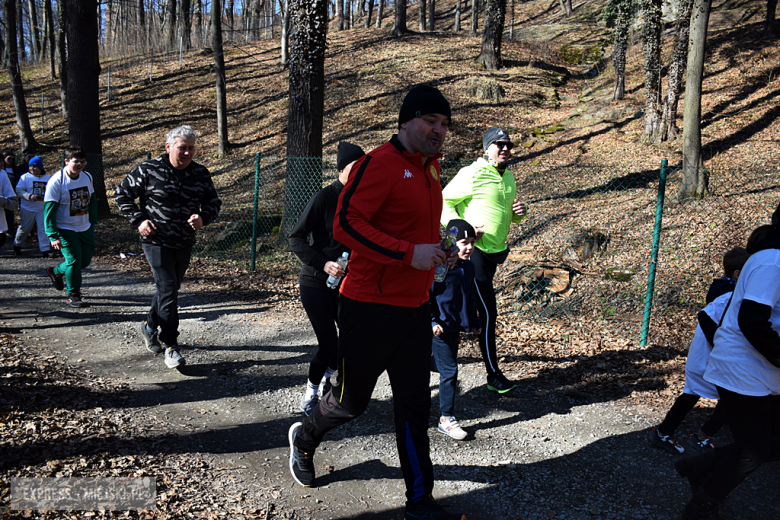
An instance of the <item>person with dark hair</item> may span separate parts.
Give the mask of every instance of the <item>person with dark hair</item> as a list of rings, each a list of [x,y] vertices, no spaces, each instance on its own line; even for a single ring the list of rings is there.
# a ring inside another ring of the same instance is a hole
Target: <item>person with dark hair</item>
[[[13,168],[8,166],[5,160],[7,157],[6,152],[3,152],[3,163],[5,168],[0,169],[0,207],[4,211],[0,211],[0,248],[5,242],[7,237],[7,233],[13,224],[14,210],[18,208],[18,198],[14,190],[12,182],[8,172],[8,169],[13,176]]]
[[[115,199],[122,214],[140,234],[143,250],[153,273],[156,289],[145,321],[139,324],[139,331],[147,349],[156,355],[163,352],[166,366],[173,369],[185,364],[178,342],[179,331],[178,292],[189,265],[197,231],[217,219],[221,204],[208,169],[194,161],[197,134],[188,124],[171,129],[166,135],[165,153],[154,159],[137,164],[115,190]]]
[[[4,172],[12,188],[15,187],[21,175],[27,172],[27,166],[21,167],[16,164],[15,156],[11,150],[3,150],[0,154],[0,171]],[[6,235],[11,236],[15,231],[16,226],[14,213],[16,209],[10,209],[10,207],[4,207],[3,210],[5,214],[6,230],[2,235],[0,246],[5,242]]]
[[[84,306],[81,293],[82,270],[89,266],[96,246],[95,240],[94,227],[97,222],[97,199],[94,189],[92,176],[84,170],[86,163],[86,154],[81,147],[71,146],[65,150],[65,167],[53,174],[46,186],[44,198],[44,227],[52,248],[62,252],[64,260],[60,265],[48,267],[46,271],[56,289],[60,291],[67,287],[66,305],[77,308]]]
[[[433,353],[432,370],[439,373],[439,398],[441,415],[438,426],[438,431],[457,440],[463,440],[467,435],[454,416],[458,377],[457,355],[460,341],[460,331],[480,333],[473,292],[474,268],[469,260],[474,248],[476,232],[469,223],[461,219],[453,219],[447,224],[446,229],[457,228],[456,242],[458,247],[458,259],[454,266],[448,269],[443,281],[434,283],[430,292],[433,336],[432,349]]]
[[[773,216],[774,228],[754,231],[765,235],[761,241],[752,236],[746,251],[751,255],[742,269],[730,302],[714,337],[714,344],[704,376],[704,380],[716,386],[734,442],[724,447],[718,447],[697,457],[682,459],[675,464],[676,471],[690,482],[694,496],[683,510],[682,518],[686,520],[704,520],[718,517],[717,509],[731,491],[762,464],[780,459],[780,333],[780,230],[777,225],[777,210]]]
[[[50,243],[45,231],[44,218],[44,198],[47,184],[51,177],[45,172],[41,157],[33,156],[28,164],[29,172],[21,176],[16,186],[16,192],[20,200],[20,221],[13,244],[14,253],[17,257],[22,254],[22,245],[32,231],[33,227],[37,227],[38,246],[43,258],[49,258],[51,248]]]
[[[293,424],[288,431],[291,475],[296,482],[307,488],[315,483],[314,452],[329,431],[354,419],[364,412],[380,375],[387,370],[393,393],[395,435],[401,468],[406,487],[405,519],[456,520],[464,517],[448,513],[431,498],[434,480],[428,435],[428,419],[431,403],[429,387],[432,331],[428,292],[433,280],[435,265],[454,263],[456,255],[447,256],[440,243],[439,222],[442,207],[439,158],[451,119],[450,104],[438,89],[425,85],[412,88],[404,99],[399,114],[399,131],[390,141],[365,155],[356,163],[340,196],[334,223],[334,238],[352,250],[348,271],[341,285],[338,310],[339,336],[337,385],[321,399],[304,421]]]
[[[513,145],[508,132],[496,127],[491,127],[483,135],[483,156],[470,165],[460,170],[443,190],[444,208],[441,219],[442,224],[454,219],[467,220],[475,228],[477,238],[475,250],[471,259],[476,271],[474,288],[481,329],[479,345],[487,373],[487,387],[489,391],[503,394],[514,389],[517,385],[505,377],[499,368],[496,343],[497,306],[493,282],[497,267],[505,261],[508,255],[507,237],[512,223],[519,223],[526,214],[526,204],[516,199],[516,184],[514,176],[507,168]]]
[[[359,146],[346,142],[339,142],[337,150],[337,161],[338,179],[314,195],[305,208],[288,239],[291,250],[296,254],[303,264],[299,276],[301,301],[314,330],[318,343],[318,349],[309,366],[308,379],[299,408],[307,415],[331,386],[330,378],[337,370],[338,333],[337,326],[338,291],[325,286],[328,277],[342,278],[346,271],[335,261],[351,250],[333,238],[333,224],[339,197],[355,162],[363,156],[364,152]]]
[[[723,277],[715,280],[708,291],[707,298],[715,296],[697,315],[698,323],[687,357],[685,372],[686,379],[683,393],[678,397],[660,425],[652,429],[650,443],[673,454],[679,454],[685,451],[677,442],[674,436],[676,430],[701,397],[718,400],[719,396],[714,386],[703,379],[704,374],[712,347],[715,333],[730,299],[741,270],[749,257],[745,248],[735,247],[725,253],[723,263],[725,271]],[[722,406],[719,402],[709,419],[700,427],[699,431],[688,436],[688,442],[691,447],[701,451],[715,448],[712,438],[726,421]],[[723,284],[724,279],[729,283]]]

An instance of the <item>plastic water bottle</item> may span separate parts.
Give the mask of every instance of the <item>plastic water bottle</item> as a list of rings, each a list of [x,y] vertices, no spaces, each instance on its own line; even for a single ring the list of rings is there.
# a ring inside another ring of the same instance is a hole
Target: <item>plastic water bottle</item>
[[[442,240],[442,247],[446,255],[449,256],[457,246],[457,237],[458,231],[457,227],[453,226],[447,230],[443,239]],[[434,281],[439,282],[443,281],[448,271],[449,267],[446,261],[444,265],[435,265],[435,270]]]
[[[328,288],[335,289],[337,288],[341,280],[341,277],[335,277],[331,275],[328,278],[326,284]],[[348,262],[349,252],[344,252],[340,258],[336,262],[342,269],[346,269]]]

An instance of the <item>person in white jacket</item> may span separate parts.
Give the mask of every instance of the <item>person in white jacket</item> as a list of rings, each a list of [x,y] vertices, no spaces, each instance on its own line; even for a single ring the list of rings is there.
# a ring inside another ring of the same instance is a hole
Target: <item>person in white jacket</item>
[[[29,171],[21,176],[16,186],[16,193],[19,198],[20,210],[20,221],[13,244],[15,255],[19,257],[22,253],[22,245],[32,231],[33,227],[37,225],[38,246],[43,258],[49,258],[51,249],[50,243],[45,231],[44,220],[44,198],[47,184],[50,177],[44,170],[42,160],[39,156],[31,158],[28,165]]]
[[[9,227],[6,218],[6,212],[3,210],[14,211],[18,208],[18,199],[16,195],[5,171],[0,170],[0,208],[4,209],[0,212],[0,248],[5,242],[7,234],[6,233]]]

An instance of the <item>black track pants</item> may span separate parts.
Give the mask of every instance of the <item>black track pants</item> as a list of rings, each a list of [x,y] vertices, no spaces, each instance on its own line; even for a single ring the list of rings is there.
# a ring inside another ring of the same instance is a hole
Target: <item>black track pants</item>
[[[429,388],[432,335],[430,309],[427,303],[417,308],[407,308],[374,303],[359,302],[339,296],[339,318],[340,332],[338,357],[339,383],[320,402],[305,420],[295,442],[298,447],[310,451],[316,449],[327,432],[354,419],[365,411],[379,376],[386,370],[392,386],[396,440],[408,502],[418,502],[433,489],[433,470],[429,455],[428,422],[431,403],[431,393]]]
[[[693,408],[701,397],[696,395],[683,393],[678,397],[666,416],[663,422],[659,425],[658,430],[662,435],[673,435],[686,416]],[[701,427],[701,430],[709,436],[714,436],[726,422],[726,416],[723,405],[719,401],[711,415]]]
[[[311,383],[318,384],[328,368],[337,370],[338,334],[337,328],[338,290],[330,289],[326,287],[318,288],[300,285],[300,291],[302,304],[309,318],[318,341],[318,349],[309,366],[308,378]]]
[[[475,268],[475,274],[474,297],[482,331],[479,337],[479,345],[482,357],[489,377],[500,371],[498,365],[495,334],[497,318],[497,306],[493,284],[493,280],[497,267],[495,263],[491,261],[478,249],[474,248],[471,258],[471,261]]]

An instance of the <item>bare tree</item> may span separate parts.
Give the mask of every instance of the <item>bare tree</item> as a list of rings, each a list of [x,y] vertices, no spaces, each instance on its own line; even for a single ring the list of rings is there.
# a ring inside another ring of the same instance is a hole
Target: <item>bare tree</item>
[[[166,7],[167,41],[170,49],[176,48],[176,0],[167,0]]]
[[[179,16],[179,23],[180,25],[182,42],[184,49],[189,50],[191,47],[190,31],[191,33],[191,0],[180,0],[179,7],[180,7]]]
[[[676,123],[678,103],[682,89],[683,77],[687,59],[690,30],[690,18],[693,0],[682,0],[679,9],[676,27],[676,37],[671,64],[669,69],[668,78],[667,97],[663,109],[661,136],[661,142],[674,137],[679,133]]]
[[[515,8],[515,0],[510,0],[510,9],[509,32],[509,37],[510,41],[514,40]]]
[[[462,0],[456,0],[455,15],[454,23],[453,28],[453,32],[459,32],[461,29],[462,4]]]
[[[18,43],[18,61],[24,62],[27,58],[24,25],[23,21],[24,17],[23,2],[22,0],[18,0],[16,4],[17,13],[16,20]]]
[[[286,0],[283,2],[280,0],[280,7],[282,10],[281,44],[281,64],[283,68],[287,68],[289,61],[289,40],[290,18],[290,0]]]
[[[38,19],[37,8],[34,0],[28,0],[28,12],[30,27],[30,35],[36,62],[43,60],[42,51],[42,42]]]
[[[471,0],[471,35],[475,37],[478,33],[479,14],[480,4],[480,0]]]
[[[571,15],[573,11],[572,2],[571,0],[559,0],[561,5],[562,10],[565,14],[565,16],[569,16]]]
[[[367,8],[365,22],[364,27],[366,28],[370,28],[371,24],[371,20],[373,12],[374,4],[374,0],[367,0]]]
[[[378,4],[378,10],[376,20],[376,28],[381,28],[381,27],[384,11],[385,0],[377,0]]]
[[[435,0],[428,0],[428,30],[433,31],[435,27]]]
[[[337,27],[338,30],[341,31],[345,29],[344,10],[344,0],[335,0],[336,5]]]
[[[628,40],[629,32],[632,16],[632,0],[609,0],[603,10],[602,15],[608,26],[614,26],[614,46],[612,58],[615,70],[615,83],[613,100],[622,100],[625,94],[625,77],[626,57],[628,46]]]
[[[64,1],[60,0],[57,4],[57,17],[58,21],[57,26],[57,35],[56,39],[58,63],[60,78],[60,88],[61,114],[63,118],[68,119],[67,72],[67,58],[65,24]]]
[[[398,37],[408,33],[407,24],[406,0],[394,0],[394,23],[392,31],[392,36]]]
[[[105,185],[102,157],[102,148],[99,101],[99,80],[100,72],[99,49],[98,10],[97,0],[68,0],[65,16],[65,29],[67,33],[68,69],[68,96],[69,110],[68,127],[70,144],[81,146],[89,155],[90,167],[98,203],[98,215],[105,215],[110,213]]]
[[[193,5],[193,15],[196,38],[196,45],[201,46],[201,39],[203,24],[203,4],[202,0],[194,0]]]
[[[44,16],[45,22],[44,26],[45,36],[45,41],[47,41],[49,50],[48,54],[49,58],[50,77],[51,81],[56,79],[56,64],[55,55],[56,51],[54,31],[52,0],[44,0]]]
[[[321,188],[322,170],[322,144],[325,88],[324,73],[327,21],[327,0],[291,0],[291,13],[287,144],[287,173],[285,181],[285,189],[283,218],[279,238],[285,241],[308,201]]]
[[[218,137],[218,152],[220,157],[224,156],[227,152],[229,148],[226,99],[226,82],[221,19],[221,8],[219,0],[212,0],[212,5],[211,12],[212,44],[214,55],[214,64],[216,80],[216,102]]]
[[[662,116],[661,93],[661,31],[663,26],[662,17],[662,0],[643,0],[644,24],[643,32],[645,61],[644,65],[645,87],[645,129],[640,141],[648,144],[657,142],[660,137]]]
[[[482,45],[479,60],[487,70],[499,70],[502,66],[501,48],[505,16],[506,0],[487,0],[485,10],[485,18]]]
[[[690,38],[686,76],[683,123],[683,172],[680,198],[692,197],[697,198],[703,198],[709,194],[707,174],[704,168],[701,153],[701,98],[708,23],[711,6],[711,0],[695,0],[692,10],[690,29]]]
[[[6,31],[6,40],[5,45],[8,56],[8,63],[7,70],[10,82],[16,117],[16,121],[21,149],[35,150],[38,146],[32,132],[27,108],[19,63],[19,57],[17,45],[16,22],[17,9],[14,0],[4,0]]]
[[[766,39],[770,39],[774,38],[774,27],[777,5],[777,0],[768,0],[767,4],[767,8],[765,22],[763,38]]]
[[[234,19],[235,7],[234,0],[226,0],[225,5],[225,13],[227,22],[228,32],[228,41],[235,41],[235,17]],[[213,29],[213,23],[212,26]],[[213,40],[213,34],[212,37]]]
[[[2,68],[6,68],[8,64],[8,60],[6,51],[5,46],[5,38],[0,31],[0,63],[2,66]]]
[[[426,26],[426,0],[419,0],[418,27],[419,31],[424,31]]]

